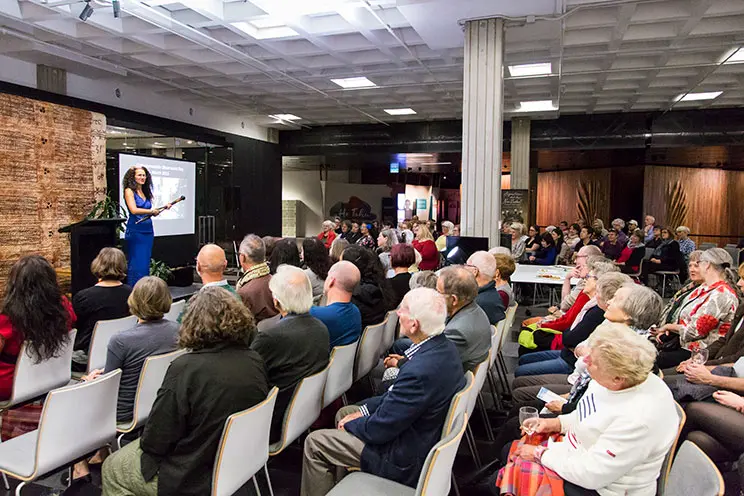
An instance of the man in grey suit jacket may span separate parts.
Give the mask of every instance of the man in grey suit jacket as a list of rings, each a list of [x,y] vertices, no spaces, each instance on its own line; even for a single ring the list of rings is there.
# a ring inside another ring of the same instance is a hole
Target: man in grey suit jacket
[[[478,294],[478,285],[472,272],[462,266],[450,266],[441,270],[437,285],[437,291],[445,297],[447,304],[448,316],[443,334],[455,344],[462,362],[463,368],[471,371],[487,357],[491,342],[491,330],[488,317],[475,301]],[[387,367],[401,367],[406,361],[403,353],[412,343],[407,337],[396,340],[392,348],[392,353],[385,362]]]
[[[447,303],[448,315],[444,333],[457,347],[464,369],[472,371],[478,363],[486,359],[491,345],[491,329],[488,316],[475,301],[478,294],[478,285],[473,274],[463,266],[451,266],[441,270],[437,285],[437,291],[444,295]]]

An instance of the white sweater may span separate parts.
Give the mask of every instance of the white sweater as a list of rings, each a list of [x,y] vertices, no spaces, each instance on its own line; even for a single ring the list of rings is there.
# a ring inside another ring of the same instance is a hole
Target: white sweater
[[[565,440],[558,443],[551,442],[541,459],[543,465],[553,470],[564,479],[584,488],[596,490],[601,496],[653,496],[656,492],[656,483],[664,458],[676,436],[679,422],[674,403],[670,390],[658,376],[652,374],[640,385],[621,391],[610,391],[593,380],[573,413],[559,416]]]

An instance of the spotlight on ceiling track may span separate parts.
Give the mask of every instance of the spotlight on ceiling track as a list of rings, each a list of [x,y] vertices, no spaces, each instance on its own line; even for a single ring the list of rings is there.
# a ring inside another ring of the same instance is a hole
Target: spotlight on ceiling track
[[[94,10],[90,5],[90,1],[86,0],[85,6],[79,16],[79,19],[84,22],[88,20],[92,14],[93,14]]]
[[[112,0],[113,12],[114,18],[119,18],[120,16],[120,0]]]

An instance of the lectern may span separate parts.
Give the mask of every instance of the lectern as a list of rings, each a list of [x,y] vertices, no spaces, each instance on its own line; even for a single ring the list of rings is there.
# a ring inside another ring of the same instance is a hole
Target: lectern
[[[116,246],[116,235],[117,225],[127,220],[123,218],[113,218],[111,219],[86,219],[80,222],[61,227],[59,233],[70,233],[71,267],[71,291],[73,295],[79,291],[94,285],[97,281],[95,277],[90,270],[90,265],[102,248]]]

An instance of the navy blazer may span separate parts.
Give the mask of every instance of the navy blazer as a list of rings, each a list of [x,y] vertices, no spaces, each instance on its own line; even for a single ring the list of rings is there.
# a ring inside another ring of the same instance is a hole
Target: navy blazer
[[[443,427],[453,395],[465,386],[464,374],[457,347],[441,333],[424,343],[402,368],[393,385],[382,395],[368,399],[364,404],[370,415],[345,423],[345,430],[366,443],[361,458],[361,467],[363,471],[410,486],[415,487],[429,451],[440,440]]]

